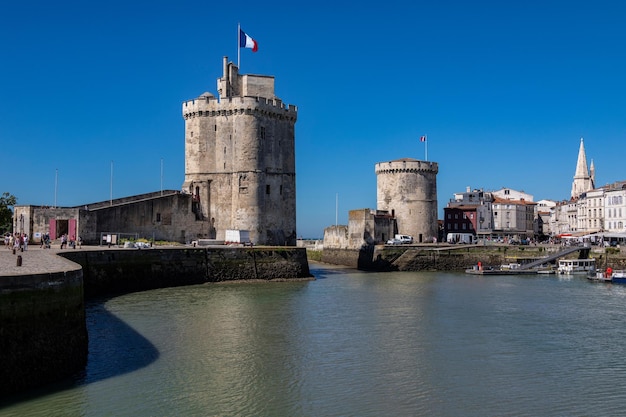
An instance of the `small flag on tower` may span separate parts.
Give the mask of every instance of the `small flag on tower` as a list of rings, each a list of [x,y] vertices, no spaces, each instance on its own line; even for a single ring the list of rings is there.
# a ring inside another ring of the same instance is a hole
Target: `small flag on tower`
[[[258,50],[258,44],[253,38],[248,35],[242,30],[240,28],[240,40],[239,44],[240,48],[248,48],[252,49],[252,52],[257,52]]]
[[[420,138],[420,142],[426,142],[426,136],[421,136]]]

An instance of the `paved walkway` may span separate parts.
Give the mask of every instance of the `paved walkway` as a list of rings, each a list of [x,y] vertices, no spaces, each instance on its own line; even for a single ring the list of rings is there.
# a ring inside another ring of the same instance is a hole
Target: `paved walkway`
[[[3,245],[0,249],[0,279],[4,276],[12,276],[36,274],[73,270],[77,269],[77,264],[57,255],[61,250],[57,248],[55,249],[41,249],[39,245],[29,246],[27,250],[22,252],[18,250],[14,255],[12,249],[8,249]],[[17,267],[17,260],[18,256],[22,256],[22,265]],[[70,251],[74,249],[65,249],[62,251]]]

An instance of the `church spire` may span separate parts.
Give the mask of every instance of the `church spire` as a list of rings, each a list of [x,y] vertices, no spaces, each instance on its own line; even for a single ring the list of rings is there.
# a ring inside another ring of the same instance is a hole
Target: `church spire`
[[[592,158],[589,171],[590,173],[590,178],[591,184],[590,184],[592,189],[595,189],[595,167],[593,159]]]
[[[578,198],[583,193],[592,189],[593,189],[593,182],[589,172],[584,145],[584,141],[581,137],[575,174],[572,186],[571,198]]]

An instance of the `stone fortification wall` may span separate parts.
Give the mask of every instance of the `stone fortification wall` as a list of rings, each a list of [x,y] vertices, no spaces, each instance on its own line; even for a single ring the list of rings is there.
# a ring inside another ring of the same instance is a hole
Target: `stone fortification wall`
[[[0,284],[0,397],[4,397],[27,389],[43,385],[67,377],[84,368],[87,360],[88,344],[82,282],[82,272],[78,266],[76,270],[64,272],[14,276],[1,276]]]
[[[436,176],[438,172],[438,164],[434,162],[403,159],[394,161],[378,163],[375,167],[377,178],[377,209],[387,211],[393,214],[397,220],[398,233],[411,235],[417,243],[432,242],[438,235],[437,220],[437,193]]]
[[[197,220],[192,208],[192,195],[179,193],[138,201],[131,204],[116,205],[82,213],[95,218],[91,223],[95,223],[96,227],[89,233],[84,233],[83,240],[87,243],[93,243],[100,244],[99,239],[101,232],[112,233],[137,233],[139,238],[171,241],[186,243],[199,238],[206,238],[208,227]]]
[[[338,225],[334,226],[331,226],[324,229],[324,236],[323,245],[325,249],[343,249],[348,248],[349,238],[349,231],[348,226],[344,225]]]
[[[216,282],[242,280],[262,280],[307,279],[311,278],[305,248],[264,248],[224,247],[222,248],[176,248],[137,250],[70,251],[61,253],[63,256],[83,266],[85,295],[89,297],[106,294],[119,294],[158,288]]]

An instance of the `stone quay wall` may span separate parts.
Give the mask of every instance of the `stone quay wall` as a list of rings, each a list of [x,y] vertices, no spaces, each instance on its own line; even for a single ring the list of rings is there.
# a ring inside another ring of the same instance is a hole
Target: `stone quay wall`
[[[383,246],[365,246],[360,249],[329,249],[324,248],[321,261],[326,263],[346,266],[364,270],[387,271],[463,271],[474,266],[479,262],[486,266],[496,266],[507,263],[512,262],[511,257],[515,252],[504,247],[494,247],[486,249],[473,246],[462,248],[455,247],[445,248],[433,246],[393,246],[389,247]],[[548,255],[547,253],[529,253],[528,257],[535,259]],[[516,256],[521,257],[525,254],[517,252]]]
[[[119,294],[165,287],[200,284],[210,282],[249,280],[272,280],[311,279],[305,248],[265,247],[217,247],[197,248],[156,248],[144,250],[131,249],[78,251],[63,252],[62,256],[83,266],[85,294],[86,298],[108,294]]]
[[[76,266],[75,270],[62,272],[13,276],[0,276],[0,398],[31,388],[63,379],[83,369],[87,362],[88,340],[85,317],[82,274],[80,267]]]

